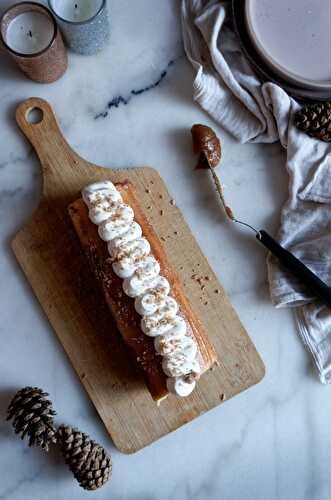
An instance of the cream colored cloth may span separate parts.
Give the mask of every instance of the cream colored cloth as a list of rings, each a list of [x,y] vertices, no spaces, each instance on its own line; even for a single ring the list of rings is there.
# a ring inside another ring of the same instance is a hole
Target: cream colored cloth
[[[182,22],[185,51],[196,72],[193,88],[194,99],[220,124],[241,142],[279,142],[287,151],[286,167],[289,175],[289,198],[282,210],[281,223],[278,240],[299,258],[324,281],[331,285],[331,163],[330,156],[331,146],[308,137],[293,126],[293,114],[298,108],[297,102],[278,86],[270,82],[262,83],[253,71],[242,52],[231,24],[229,2],[193,0],[182,0]],[[277,307],[296,306],[299,332],[306,346],[312,354],[322,383],[331,383],[331,310],[320,302],[289,274],[271,257],[268,261],[269,282],[272,301]]]

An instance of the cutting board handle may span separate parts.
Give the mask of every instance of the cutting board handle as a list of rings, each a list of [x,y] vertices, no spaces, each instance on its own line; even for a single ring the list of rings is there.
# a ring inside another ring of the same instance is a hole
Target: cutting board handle
[[[62,179],[64,170],[75,168],[81,159],[70,147],[64,138],[61,132],[51,105],[46,101],[40,98],[33,97],[24,101],[17,107],[16,114],[16,120],[20,128],[34,148],[40,160],[43,174],[43,189],[44,195],[49,194]],[[37,118],[33,122],[32,117]]]

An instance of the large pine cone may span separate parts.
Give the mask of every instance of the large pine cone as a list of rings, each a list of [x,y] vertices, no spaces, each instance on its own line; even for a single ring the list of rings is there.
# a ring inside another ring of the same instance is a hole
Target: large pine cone
[[[9,406],[7,420],[13,419],[13,426],[16,434],[21,434],[22,439],[27,435],[29,438],[29,446],[39,446],[47,452],[49,449],[49,445],[56,442],[56,431],[53,418],[56,413],[52,408],[52,402],[46,399],[49,394],[36,387],[25,387],[16,393]]]
[[[112,468],[112,461],[110,457],[102,446],[90,439],[88,435],[69,426],[61,425],[58,431],[58,441],[67,464],[81,487],[87,490],[94,490],[104,485],[110,479]]]
[[[331,102],[325,102],[305,106],[296,113],[294,121],[297,128],[305,132],[310,136],[321,140],[325,142],[331,142]]]

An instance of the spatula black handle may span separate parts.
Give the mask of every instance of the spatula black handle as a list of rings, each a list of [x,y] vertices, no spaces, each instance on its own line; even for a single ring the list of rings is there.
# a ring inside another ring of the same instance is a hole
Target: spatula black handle
[[[275,256],[276,256],[283,265],[299,280],[306,285],[308,289],[314,293],[317,297],[321,299],[331,307],[331,288],[314,274],[312,271],[290,252],[285,249],[266,232],[264,230],[260,230],[256,236],[259,241]]]

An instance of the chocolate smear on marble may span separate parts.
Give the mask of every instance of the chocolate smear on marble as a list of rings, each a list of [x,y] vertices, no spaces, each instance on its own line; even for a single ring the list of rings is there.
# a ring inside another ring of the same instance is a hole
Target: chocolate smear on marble
[[[196,167],[197,169],[206,168],[210,170],[214,181],[215,187],[227,216],[232,221],[234,221],[234,215],[231,208],[226,203],[221,183],[215,171],[215,170],[221,159],[221,143],[215,132],[210,127],[200,124],[196,124],[192,126],[191,130],[193,145],[193,152],[200,155]]]
[[[193,150],[195,154],[199,154],[199,159],[196,168],[216,168],[221,158],[221,145],[220,141],[214,131],[210,127],[200,124],[196,124],[192,126],[191,131],[193,143]]]

